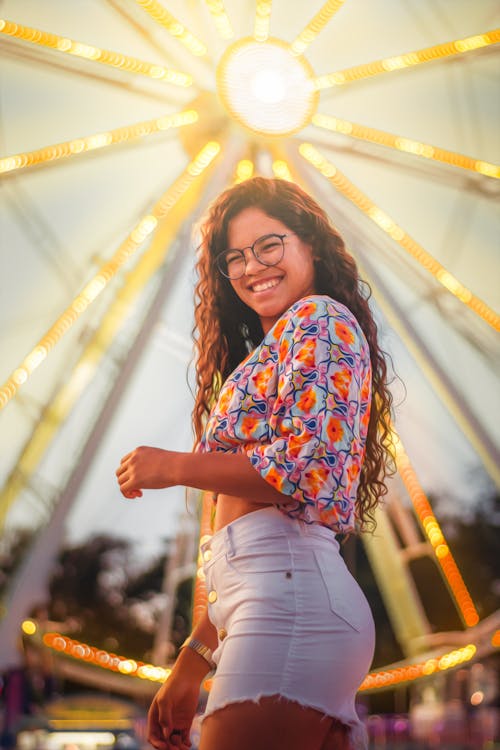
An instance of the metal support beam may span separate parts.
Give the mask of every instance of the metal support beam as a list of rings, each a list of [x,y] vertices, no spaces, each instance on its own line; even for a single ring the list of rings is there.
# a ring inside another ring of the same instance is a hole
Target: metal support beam
[[[426,647],[426,637],[431,630],[412,577],[401,557],[401,549],[387,514],[379,505],[376,512],[377,529],[374,535],[363,534],[363,542],[369,561],[385,603],[397,639],[406,657],[421,653]],[[387,503],[389,506],[395,489],[391,482]]]

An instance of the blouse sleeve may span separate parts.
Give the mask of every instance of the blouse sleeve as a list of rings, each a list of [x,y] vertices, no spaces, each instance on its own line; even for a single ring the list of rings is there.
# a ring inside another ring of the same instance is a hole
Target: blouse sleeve
[[[314,504],[322,511],[332,508],[333,503],[355,497],[362,463],[369,418],[371,391],[371,371],[368,345],[357,321],[347,308],[339,303],[320,297],[302,299],[291,308],[291,313],[279,333],[277,397],[268,416],[270,441],[247,444],[245,449],[255,469],[270,483],[283,493],[303,503]]]

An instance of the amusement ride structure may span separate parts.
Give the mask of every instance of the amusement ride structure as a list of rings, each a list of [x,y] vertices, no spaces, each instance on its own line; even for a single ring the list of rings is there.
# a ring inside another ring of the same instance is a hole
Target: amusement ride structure
[[[106,154],[128,155],[163,137],[163,149],[173,149],[171,162],[163,160],[164,188],[135,208],[133,223],[125,212],[110,248],[92,256],[92,271],[47,327],[41,321],[39,336],[10,367],[0,391],[0,418],[14,435],[16,407],[30,415],[30,428],[23,427],[0,491],[1,524],[27,492],[43,498],[44,520],[5,601],[0,624],[0,666],[13,662],[20,627],[37,592],[43,591],[66,529],[67,518],[140,362],[160,324],[163,307],[175,294],[176,278],[188,276],[193,265],[191,228],[206,206],[225,186],[258,173],[300,183],[329,211],[372,289],[372,299],[381,330],[396,339],[455,430],[470,447],[492,485],[500,486],[499,426],[466,387],[477,369],[477,388],[493,389],[500,317],[490,304],[495,282],[486,274],[484,299],[460,258],[438,252],[441,242],[449,241],[477,265],[490,264],[495,200],[499,194],[500,166],[484,150],[477,156],[371,125],[372,84],[383,97],[393,82],[402,103],[422,94],[418,75],[463,75],[477,66],[485,78],[492,75],[500,32],[492,23],[494,3],[478,3],[482,13],[469,32],[431,43],[440,31],[420,17],[422,34],[429,30],[429,43],[409,48],[392,38],[387,54],[358,64],[337,64],[337,60],[366,56],[361,16],[368,5],[358,0],[332,0],[293,7],[281,0],[240,4],[208,0],[180,4],[150,0],[101,0],[107,15],[95,38],[70,23],[77,7],[62,13],[61,27],[45,28],[43,14],[23,3],[3,2],[0,29],[1,46],[12,69],[42,70],[49,85],[56,76],[84,90],[115,91],[132,103],[140,96],[159,111],[157,116],[67,138],[6,154],[0,161],[0,176],[13,195],[30,214],[29,201],[22,201],[23,180],[33,174],[33,194],[47,170],[53,192],[59,176],[76,181],[85,168],[109,170]],[[412,427],[393,425],[398,473],[391,481],[388,499],[377,515],[377,533],[362,540],[404,657],[399,663],[375,667],[360,690],[375,691],[426,679],[489,654],[500,646],[500,613],[482,619],[466,585],[468,571],[461,572],[424,487],[412,457],[412,447],[421,462],[427,438],[402,440]],[[157,664],[142,664],[56,633],[44,633],[43,646],[61,655],[58,663],[76,680],[107,684],[125,692],[149,692],[169,675],[159,639],[156,646]],[[456,196],[458,225],[468,205],[475,205],[485,228],[475,247],[466,248],[454,231],[440,237],[410,218],[411,231],[403,227],[406,208],[374,199],[377,176],[383,172],[394,180],[404,173],[422,193]],[[458,615],[454,631],[434,634],[411,574],[410,561],[430,556],[442,574]],[[202,569],[194,563],[198,530],[188,521],[180,527],[166,579],[166,599],[171,603],[178,580],[196,575],[194,620],[206,604]],[[78,450],[72,442],[61,481],[54,493],[41,478],[40,467],[62,451],[61,434],[67,423],[77,432]],[[343,92],[358,87],[370,106],[362,123],[345,117],[350,101]],[[33,215],[24,225],[31,242],[42,249],[50,245],[47,224]],[[135,34],[154,62],[120,45]],[[185,342],[171,333],[168,347],[180,350],[183,367],[189,356]],[[41,380],[46,367],[49,381],[35,397],[29,392],[31,378]],[[209,500],[204,499],[200,539],[209,533]],[[97,46],[114,21],[118,27],[108,46]],[[339,56],[330,42],[338,23],[342,31]],[[39,637],[35,622],[22,624],[27,636]],[[165,613],[162,632],[167,634],[171,608]],[[361,176],[366,169],[367,187],[350,174]]]

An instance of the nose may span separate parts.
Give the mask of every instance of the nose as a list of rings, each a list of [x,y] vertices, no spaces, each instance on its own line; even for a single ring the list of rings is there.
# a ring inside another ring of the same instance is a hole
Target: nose
[[[263,264],[259,262],[251,248],[248,248],[244,250],[246,263],[245,271],[245,275],[249,276],[259,272],[264,268]]]

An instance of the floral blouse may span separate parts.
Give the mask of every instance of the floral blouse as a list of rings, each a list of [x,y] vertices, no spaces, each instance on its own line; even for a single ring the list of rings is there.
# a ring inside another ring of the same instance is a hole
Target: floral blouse
[[[301,299],[289,308],[269,331],[260,344],[228,377],[210,414],[199,449],[204,452],[215,451],[245,452],[260,475],[283,493],[294,498],[297,502],[278,507],[290,517],[299,518],[309,523],[321,523],[341,533],[353,530],[355,523],[355,503],[369,422],[371,397],[371,368],[369,348],[359,324],[347,307],[325,295],[311,295]]]

